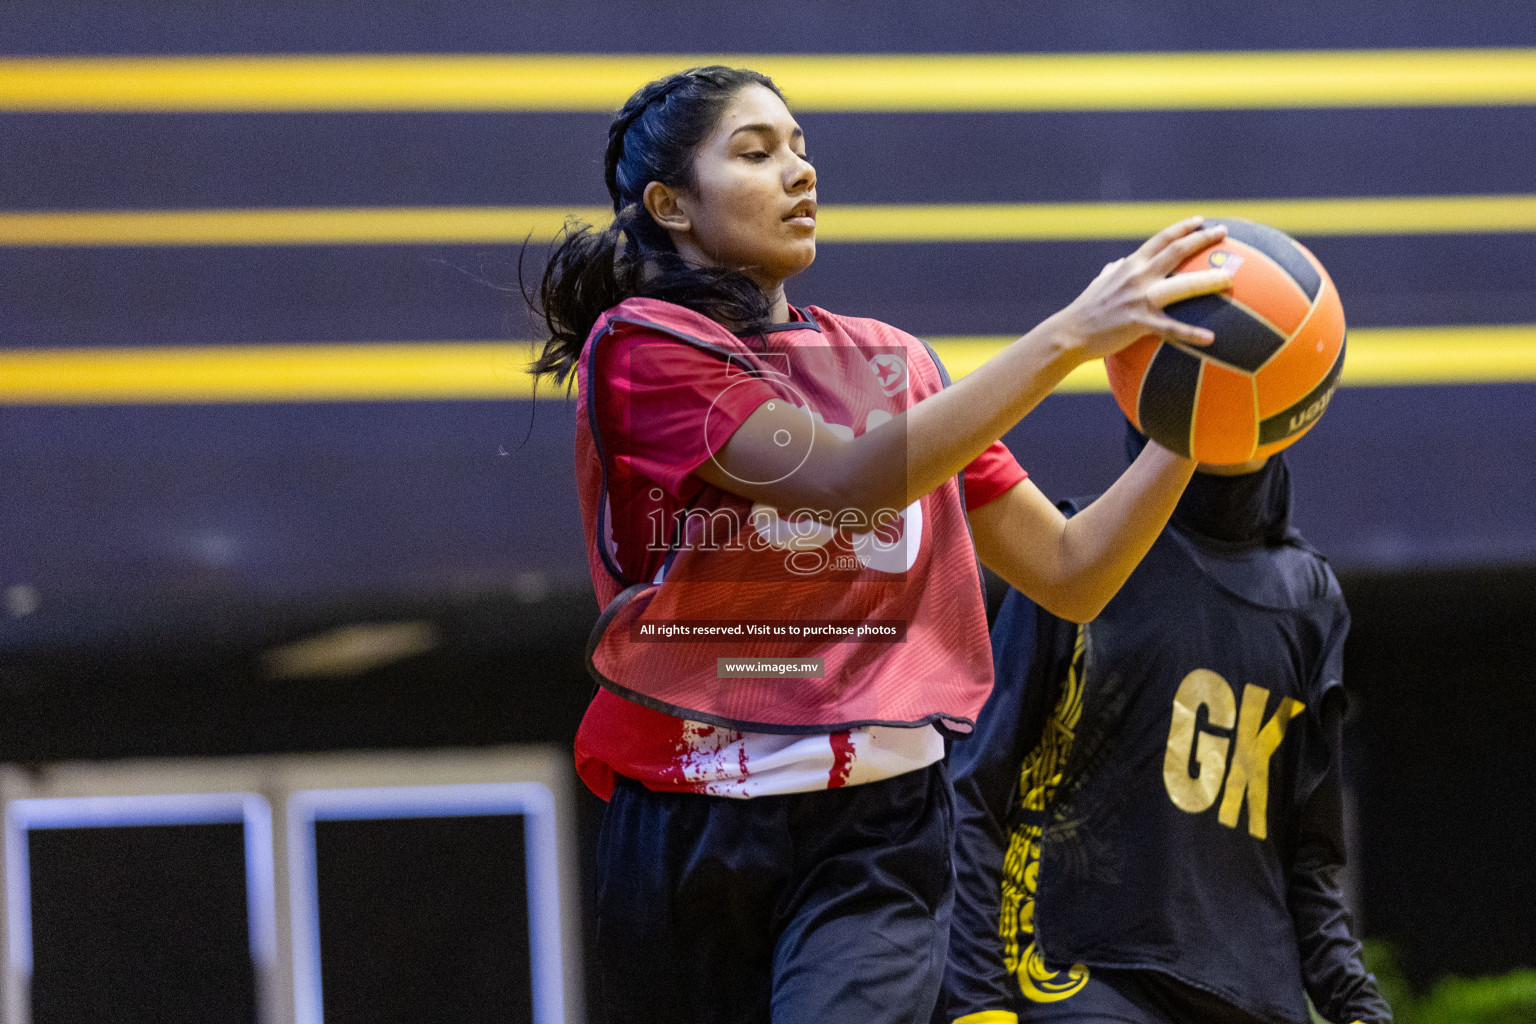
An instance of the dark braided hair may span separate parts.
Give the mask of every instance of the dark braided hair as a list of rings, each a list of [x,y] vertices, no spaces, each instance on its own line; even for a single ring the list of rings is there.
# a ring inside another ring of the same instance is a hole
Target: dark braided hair
[[[682,258],[665,230],[653,220],[642,201],[646,186],[654,180],[679,189],[694,185],[694,153],[715,127],[731,97],[745,86],[762,85],[784,98],[770,78],[754,71],[712,66],[684,70],[647,84],[627,100],[611,125],[604,160],[605,179],[615,212],[613,223],[600,230],[569,219],[546,264],[534,310],[548,325],[549,339],[529,370],[537,377],[547,375],[558,384],[567,380],[599,315],[630,296],[653,297],[684,306],[741,332],[759,330],[769,322],[772,307],[759,286],[738,269],[695,266]]]

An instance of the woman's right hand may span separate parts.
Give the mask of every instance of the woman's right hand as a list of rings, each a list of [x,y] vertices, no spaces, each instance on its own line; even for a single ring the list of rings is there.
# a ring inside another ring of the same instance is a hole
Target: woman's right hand
[[[1190,297],[1222,291],[1232,285],[1231,271],[1214,269],[1169,275],[1190,256],[1221,241],[1227,233],[1224,225],[1203,229],[1203,217],[1195,216],[1171,225],[1148,239],[1133,254],[1110,263],[1071,304],[1053,317],[1074,341],[1084,362],[1110,355],[1148,334],[1157,334],[1172,340],[1196,346],[1209,345],[1213,339],[1211,331],[1180,322],[1164,312],[1164,306]]]

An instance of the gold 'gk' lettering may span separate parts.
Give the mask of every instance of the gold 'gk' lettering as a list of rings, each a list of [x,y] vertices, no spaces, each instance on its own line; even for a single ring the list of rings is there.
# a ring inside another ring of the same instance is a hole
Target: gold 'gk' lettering
[[[1256,839],[1266,839],[1270,761],[1284,738],[1287,727],[1306,705],[1286,696],[1268,721],[1263,720],[1271,691],[1262,687],[1247,683],[1240,705],[1231,685],[1217,672],[1197,668],[1182,680],[1174,698],[1163,772],[1165,787],[1174,805],[1192,815],[1208,810],[1221,795],[1218,822],[1235,829],[1246,797],[1249,831]],[[1201,708],[1206,711],[1206,723],[1198,722]]]
[[[1197,729],[1198,708],[1206,706],[1211,726],[1229,730],[1236,724],[1237,706],[1231,688],[1219,674],[1207,669],[1196,669],[1185,677],[1175,694],[1171,727],[1165,755],[1164,774],[1165,785],[1174,804],[1187,813],[1200,813],[1211,807],[1220,793],[1230,742],[1227,738]],[[1194,775],[1190,774],[1191,754],[1198,769]]]

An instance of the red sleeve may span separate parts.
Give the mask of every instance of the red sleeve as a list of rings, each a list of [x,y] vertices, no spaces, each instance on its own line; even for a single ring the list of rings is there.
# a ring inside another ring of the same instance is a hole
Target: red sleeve
[[[972,511],[996,499],[1027,477],[1027,473],[1019,464],[1009,449],[1000,440],[994,442],[968,465],[964,472],[964,487],[966,510]]]
[[[764,379],[734,369],[724,358],[675,339],[636,332],[611,338],[612,348],[601,354],[596,386],[603,439],[611,448],[606,454],[619,477],[635,474],[658,484],[674,497],[680,497],[688,477],[726,442],[760,404],[779,395]]]

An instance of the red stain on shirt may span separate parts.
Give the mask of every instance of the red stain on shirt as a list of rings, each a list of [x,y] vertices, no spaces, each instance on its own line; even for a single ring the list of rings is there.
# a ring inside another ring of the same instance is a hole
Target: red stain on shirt
[[[845,785],[852,768],[854,756],[854,747],[849,730],[830,734],[829,739],[833,755],[833,762],[829,775],[828,788],[838,788]]]

